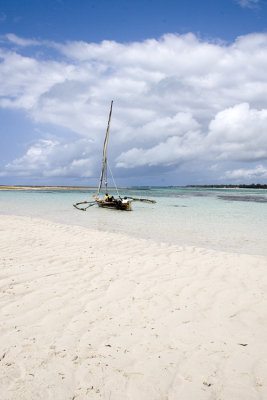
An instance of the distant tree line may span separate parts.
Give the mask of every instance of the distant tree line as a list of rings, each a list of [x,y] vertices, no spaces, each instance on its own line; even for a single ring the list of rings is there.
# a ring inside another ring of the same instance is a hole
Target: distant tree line
[[[255,189],[267,189],[267,184],[258,184],[260,183],[254,184],[254,183],[252,184],[239,184],[235,185],[231,184],[223,185],[188,185],[185,187],[203,188],[236,188]]]

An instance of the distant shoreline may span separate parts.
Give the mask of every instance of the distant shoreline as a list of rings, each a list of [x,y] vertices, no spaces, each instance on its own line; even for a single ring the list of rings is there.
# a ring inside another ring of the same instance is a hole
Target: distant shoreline
[[[228,184],[224,185],[188,185],[185,187],[190,188],[206,188],[213,189],[211,188],[218,189],[267,189],[267,184],[243,184],[235,185]]]
[[[11,186],[13,185],[0,185],[0,190],[71,190],[82,190],[95,189],[95,187],[74,186],[39,186],[17,185]]]
[[[0,185],[0,191],[3,190],[82,190],[97,189],[97,186],[51,186],[19,185]],[[191,189],[189,188],[196,189],[267,189],[267,184],[241,184],[237,185],[192,185],[178,186],[174,185],[166,186],[166,188],[186,188]],[[131,190],[142,189],[147,189],[147,188],[151,189],[164,188],[161,186],[135,186],[133,187],[127,187],[127,189],[133,189]],[[119,189],[125,189],[124,187]],[[114,188],[109,188],[112,189]]]

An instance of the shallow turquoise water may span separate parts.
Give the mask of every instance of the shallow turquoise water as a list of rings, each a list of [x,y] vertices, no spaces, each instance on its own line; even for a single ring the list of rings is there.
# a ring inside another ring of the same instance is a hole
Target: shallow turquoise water
[[[175,244],[184,244],[230,251],[255,254],[267,254],[267,190],[231,189],[202,189],[180,188],[154,188],[150,189],[127,189],[119,191],[123,195],[155,199],[157,203],[152,205],[138,202],[133,203],[133,212],[125,212],[98,208],[97,206],[90,207],[85,213],[74,209],[72,204],[80,201],[91,200],[95,189],[84,190],[22,191],[0,191],[0,213],[4,214],[30,216],[67,224],[78,225],[103,231],[117,232],[137,237]]]

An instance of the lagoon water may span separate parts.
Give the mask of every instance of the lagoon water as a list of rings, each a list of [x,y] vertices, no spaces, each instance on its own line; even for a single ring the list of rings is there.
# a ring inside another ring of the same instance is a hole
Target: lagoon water
[[[19,215],[46,219],[56,222],[72,225],[78,225],[98,230],[116,232],[128,235],[130,241],[131,236],[148,239],[169,244],[189,245],[250,254],[267,254],[267,190],[235,189],[174,188],[140,188],[119,190],[121,195],[152,199],[156,200],[156,204],[149,204],[138,202],[133,202],[133,212],[127,212],[98,208],[97,206],[89,207],[86,212],[76,210],[71,204],[81,201],[87,200],[91,201],[96,189],[92,188],[83,190],[0,190],[0,214]]]

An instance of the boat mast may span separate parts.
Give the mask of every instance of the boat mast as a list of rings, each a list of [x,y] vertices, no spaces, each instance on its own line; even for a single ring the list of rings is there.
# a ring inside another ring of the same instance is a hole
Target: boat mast
[[[105,175],[105,181],[106,193],[107,191],[107,156],[106,158],[107,149],[109,134],[110,124],[112,111],[113,101],[112,99],[111,104],[109,116],[107,128],[104,144],[103,153],[103,161],[102,168],[99,185],[98,189],[98,193],[100,193],[102,185],[103,178]]]

